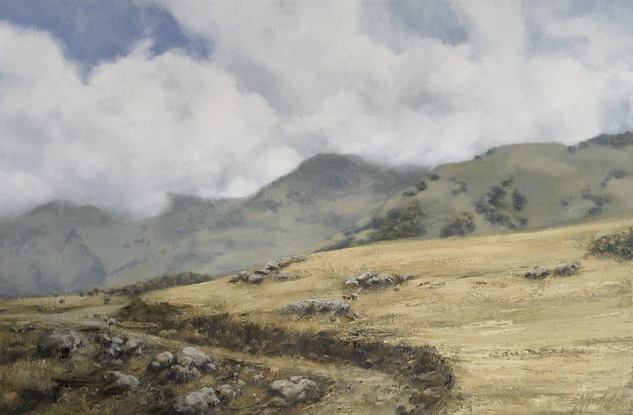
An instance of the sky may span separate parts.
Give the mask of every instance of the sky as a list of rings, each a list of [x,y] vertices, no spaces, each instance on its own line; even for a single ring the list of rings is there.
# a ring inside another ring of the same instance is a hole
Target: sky
[[[626,0],[603,2],[584,0],[555,1],[401,0],[389,1],[321,0],[276,1],[130,0],[0,0],[0,216],[11,215],[56,198],[94,205],[140,218],[158,214],[168,206],[170,192],[213,198],[246,196],[297,167],[301,161],[324,151],[358,155],[370,161],[388,165],[410,164],[430,166],[469,159],[491,147],[512,143],[553,141],[571,145],[596,135],[633,129],[633,9]]]

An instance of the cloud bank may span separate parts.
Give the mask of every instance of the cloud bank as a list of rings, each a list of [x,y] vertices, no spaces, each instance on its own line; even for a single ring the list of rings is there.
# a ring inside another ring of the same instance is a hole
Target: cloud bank
[[[302,160],[319,152],[353,153],[379,163],[431,165],[466,159],[492,146],[529,141],[577,142],[594,135],[633,128],[633,14],[625,2],[553,2],[391,1],[193,2],[186,0],[138,0],[134,6],[170,23],[175,41],[156,29],[156,19],[140,20],[149,30],[136,32],[116,54],[103,53],[104,58],[71,53],[77,49],[69,36],[62,36],[49,25],[26,26],[15,18],[0,21],[0,215],[11,214],[51,199],[61,198],[127,212],[137,217],[154,215],[166,207],[168,191],[208,197],[242,197],[295,168]],[[113,2],[115,16],[127,2]]]

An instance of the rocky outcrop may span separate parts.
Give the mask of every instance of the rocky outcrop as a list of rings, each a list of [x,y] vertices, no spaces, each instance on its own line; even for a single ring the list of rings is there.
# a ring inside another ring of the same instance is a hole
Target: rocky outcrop
[[[56,356],[60,358],[65,358],[70,356],[79,346],[82,342],[82,340],[78,334],[72,329],[63,329],[41,337],[38,341],[37,346],[38,353],[42,356]]]
[[[298,276],[294,274],[290,274],[281,270],[285,267],[293,263],[302,262],[306,260],[306,257],[302,255],[296,255],[294,256],[285,258],[275,261],[268,261],[263,267],[252,272],[246,271],[242,271],[236,275],[232,276],[229,280],[230,283],[236,283],[241,282],[251,284],[260,284],[268,279],[276,281],[286,281],[298,279]]]
[[[270,391],[274,396],[270,401],[271,406],[287,406],[312,400],[316,400],[320,398],[320,392],[318,384],[314,381],[300,376],[292,376],[286,380],[276,380],[270,384]]]
[[[329,314],[337,316],[342,316],[347,314],[352,306],[338,299],[307,299],[286,305],[281,311],[282,314],[295,314],[301,316],[305,316],[317,314]]]
[[[562,262],[557,265],[553,271],[553,275],[564,276],[570,276],[575,275],[578,271],[580,266],[580,262]]]
[[[103,364],[112,364],[119,365],[132,356],[143,354],[144,350],[149,348],[148,344],[144,341],[136,339],[128,339],[117,336],[110,336],[109,334],[101,333],[96,338],[97,343],[101,344],[105,347],[96,357],[97,362]]]
[[[178,401],[173,405],[173,409],[177,414],[192,415],[200,415],[209,413],[210,410],[220,404],[220,399],[218,398],[214,389],[209,387],[205,387],[190,393]]]
[[[109,379],[113,386],[118,389],[122,391],[132,391],[138,388],[140,382],[135,376],[131,375],[124,374],[118,371],[115,371],[110,373]]]
[[[541,279],[545,278],[550,274],[549,270],[542,267],[536,267],[532,269],[527,271],[524,275],[526,278],[533,279]]]
[[[169,367],[173,364],[174,360],[174,356],[170,351],[165,351],[156,355],[149,364],[148,369],[155,371],[159,371],[165,369]]]
[[[403,274],[396,274],[392,275],[382,274],[376,274],[370,271],[366,271],[358,274],[353,275],[346,279],[344,283],[344,288],[348,290],[368,289],[373,290],[384,289],[393,286],[397,286],[412,278],[411,277]]]
[[[524,275],[526,278],[533,279],[541,279],[545,278],[551,274],[553,275],[565,277],[575,275],[578,271],[580,267],[580,263],[576,261],[565,261],[560,263],[552,270],[547,269],[540,266],[527,271]]]

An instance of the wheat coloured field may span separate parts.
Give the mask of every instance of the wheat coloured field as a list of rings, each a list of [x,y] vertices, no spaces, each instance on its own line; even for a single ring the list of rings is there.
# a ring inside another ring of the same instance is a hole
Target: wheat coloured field
[[[392,242],[311,255],[306,262],[292,265],[288,270],[302,276],[298,281],[251,286],[229,284],[223,279],[199,285],[154,292],[145,297],[145,301],[195,305],[201,313],[207,306],[219,306],[235,315],[245,315],[257,322],[345,329],[354,326],[382,334],[384,342],[435,346],[454,368],[455,382],[446,410],[452,414],[630,414],[633,407],[633,318],[632,263],[587,256],[586,247],[591,239],[633,225],[631,214],[619,217],[566,227],[499,235],[437,240]],[[341,297],[341,285],[348,275],[365,270],[388,273],[403,273],[415,276],[414,280],[404,283],[398,292],[391,290],[375,293],[362,292],[352,304],[352,312],[359,312],[363,318],[358,320],[303,319],[286,322],[276,312],[288,302],[309,298]],[[536,266],[553,267],[561,261],[580,261],[580,273],[569,277],[551,276],[541,281],[523,278],[525,271]]]
[[[78,325],[91,315],[106,313],[113,315],[131,301],[138,306],[116,317],[121,321],[115,328],[131,336],[141,336],[155,347],[174,348],[193,343],[211,355],[229,360],[244,367],[266,368],[271,377],[277,372],[327,379],[328,391],[320,401],[282,410],[261,408],[256,413],[359,414],[391,414],[400,406],[405,414],[410,387],[392,372],[373,370],[337,361],[321,362],[318,356],[256,354],[245,344],[243,348],[225,348],[213,343],[214,332],[204,332],[204,321],[221,314],[233,320],[231,329],[241,330],[251,324],[258,327],[281,328],[291,333],[340,333],[348,338],[353,335],[362,341],[414,347],[433,346],[453,369],[451,392],[427,412],[458,414],[630,414],[633,407],[633,316],[632,263],[588,256],[586,247],[592,239],[633,225],[633,214],[564,227],[487,236],[430,240],[411,240],[383,243],[310,255],[307,261],[290,265],[285,271],[299,275],[299,280],[280,282],[266,281],[259,285],[229,283],[227,279],[151,292],[136,300],[116,296],[107,307],[94,298],[67,296],[63,305],[54,297],[0,301],[0,322],[3,327],[32,324],[37,328]],[[360,313],[360,318],[320,316],[299,318],[278,313],[287,303],[308,298],[342,298],[344,279],[356,272],[368,270],[389,274],[400,273],[414,276],[397,290],[361,291],[349,314]],[[569,277],[550,276],[539,281],[523,278],[525,271],[539,265],[550,269],[562,261],[580,261],[580,273]],[[5,400],[19,396],[15,372],[0,366]],[[165,332],[160,323],[171,309],[180,309],[181,330]],[[40,363],[18,362],[23,384],[31,367],[40,382],[44,382]],[[34,413],[65,413],[64,402],[56,402],[54,410],[40,405]],[[106,413],[124,398],[113,398],[111,407],[102,402],[96,410]],[[137,362],[129,368],[142,375],[144,366]],[[57,377],[62,370],[50,362],[52,372]],[[194,386],[180,386],[178,390],[183,393]],[[35,346],[31,343],[20,346],[26,350]],[[89,356],[81,358],[89,365]]]

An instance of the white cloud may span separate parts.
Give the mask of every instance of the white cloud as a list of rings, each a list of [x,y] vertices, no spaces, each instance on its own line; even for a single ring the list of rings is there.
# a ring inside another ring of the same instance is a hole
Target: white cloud
[[[205,60],[194,59],[180,49],[152,56],[150,39],[140,43],[129,55],[95,65],[87,75],[64,56],[62,47],[50,35],[0,22],[0,172],[4,178],[0,183],[1,215],[55,197],[127,210],[137,215],[155,214],[165,207],[167,191],[208,197],[244,196],[295,167],[303,158],[326,151],[353,153],[384,163],[432,164],[469,158],[491,146],[526,141],[576,142],[602,132],[633,128],[633,37],[626,19],[616,19],[605,29],[609,14],[580,13],[570,4],[451,1],[436,0],[424,8],[401,2],[375,4],[356,1],[321,1],[193,2],[181,0],[145,0],[170,10],[185,30],[209,42],[214,53]],[[437,25],[436,13],[448,27]]]

